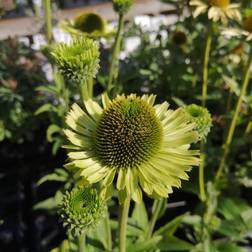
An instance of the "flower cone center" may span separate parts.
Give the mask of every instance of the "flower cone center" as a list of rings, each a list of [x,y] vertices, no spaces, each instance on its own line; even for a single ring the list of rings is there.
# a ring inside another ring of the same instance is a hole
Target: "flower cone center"
[[[222,8],[226,8],[230,3],[230,0],[209,0],[209,3],[210,5]]]
[[[100,32],[104,32],[105,26],[104,27],[104,22],[100,16],[94,13],[84,13],[76,18],[74,23],[74,27],[77,29],[78,29],[83,32],[90,33],[97,31]]]
[[[120,96],[113,101],[108,108],[104,110],[103,114],[98,124],[94,138],[95,146],[95,151],[102,164],[110,167],[123,168],[129,168],[136,167],[141,164],[152,156],[160,146],[162,139],[162,129],[160,121],[157,117],[154,109],[146,102],[139,98],[133,97],[128,97]]]

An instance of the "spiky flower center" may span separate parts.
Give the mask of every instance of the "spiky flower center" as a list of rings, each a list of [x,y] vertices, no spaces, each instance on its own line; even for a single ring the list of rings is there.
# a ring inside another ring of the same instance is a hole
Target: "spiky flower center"
[[[245,30],[250,31],[248,32],[252,32],[252,15],[248,17],[245,19],[245,20],[243,25]]]
[[[230,3],[230,0],[209,0],[209,3],[210,5],[222,8],[226,8]]]
[[[99,32],[104,32],[105,27],[104,20],[98,15],[94,13],[84,13],[76,18],[74,22],[74,26],[75,28],[80,30],[80,31],[88,33]]]
[[[95,146],[95,152],[102,164],[110,167],[123,168],[128,168],[135,167],[142,164],[143,162],[148,160],[160,147],[162,140],[162,129],[161,124],[156,115],[154,108],[150,106],[147,102],[139,98],[130,96],[127,97],[123,96],[119,96],[111,103],[109,107],[105,109],[97,126],[94,138]]]

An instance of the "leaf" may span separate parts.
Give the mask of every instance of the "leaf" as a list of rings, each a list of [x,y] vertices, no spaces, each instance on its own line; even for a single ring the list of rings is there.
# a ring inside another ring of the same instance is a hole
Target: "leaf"
[[[36,210],[56,210],[58,207],[62,199],[63,195],[60,191],[57,191],[54,197],[51,197],[34,205],[33,209]]]
[[[244,252],[248,251],[246,249],[239,246],[235,244],[230,242],[231,241],[218,241],[216,242],[215,243],[215,244],[219,252]]]
[[[57,110],[52,104],[46,103],[48,104],[45,104],[40,107],[35,111],[35,115],[38,115],[45,112],[57,112]]]
[[[57,168],[53,173],[43,176],[37,183],[38,187],[39,186],[45,182],[50,181],[61,181],[63,182],[67,180],[69,176],[69,174],[62,168]]]
[[[175,218],[171,221],[167,223],[156,231],[155,230],[154,235],[170,236],[174,234],[178,227],[183,221],[186,215],[187,217],[188,215],[188,213],[181,215]]]
[[[147,240],[139,241],[141,242],[136,242],[135,244],[131,244],[131,245],[127,247],[127,251],[134,252],[147,251],[145,250],[153,249],[157,248],[157,244],[159,243],[162,238],[161,236],[153,236],[153,237]]]
[[[55,95],[56,93],[57,95],[57,90],[55,86],[49,85],[47,86],[40,86],[35,89],[38,91],[43,92],[47,92]]]
[[[60,127],[59,126],[55,124],[51,124],[47,129],[47,134],[46,132],[48,142],[52,142],[53,140],[52,135],[55,133],[60,132],[62,131]]]
[[[168,236],[163,238],[162,241],[159,242],[158,247],[160,249],[163,251],[187,251],[193,248],[194,245],[190,244],[190,243],[172,236]]]
[[[143,201],[140,202],[142,203],[135,203],[135,205],[134,209],[132,213],[132,221],[134,221],[136,225],[137,226],[144,230],[147,230],[148,224],[148,216],[147,211],[145,205]]]

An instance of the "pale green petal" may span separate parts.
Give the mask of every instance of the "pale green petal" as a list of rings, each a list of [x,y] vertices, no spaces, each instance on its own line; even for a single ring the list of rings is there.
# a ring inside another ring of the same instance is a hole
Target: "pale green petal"
[[[133,200],[138,203],[141,203],[142,199],[142,192],[139,186],[137,186],[133,192],[132,195]]]
[[[90,99],[84,101],[85,106],[90,116],[96,121],[98,121],[103,111],[103,110],[98,103]]]
[[[116,169],[114,168],[112,169],[110,169],[107,174],[106,176],[102,182],[102,186],[110,186],[108,185],[112,184],[113,181],[116,173]]]
[[[153,94],[149,96],[147,102],[148,102],[150,106],[153,106],[156,98],[156,95],[153,95]]]
[[[145,181],[149,183],[150,184],[154,184],[159,182],[160,181],[155,178],[157,177],[153,177],[152,174],[150,174],[147,170],[147,168],[145,164],[143,165],[138,167],[139,175],[139,176],[141,175]]]
[[[163,132],[165,136],[165,137],[170,138],[173,134],[176,138],[176,135],[182,135],[186,132],[192,131],[195,127],[195,124],[191,123],[189,124],[184,126],[184,127],[179,128],[172,130],[168,128],[170,127],[165,126]]]
[[[105,177],[106,177],[108,170],[108,168],[104,167],[98,172],[96,172],[91,175],[88,176],[87,179],[90,183],[96,183],[100,181]]]
[[[74,105],[73,103],[72,109],[69,113],[76,122],[76,123],[82,125],[80,126],[85,127],[93,131],[96,127],[96,123],[82,110],[76,103]]]
[[[138,174],[140,184],[142,188],[147,194],[151,195],[153,191],[153,185],[149,183],[147,183],[147,182],[140,172]]]
[[[161,184],[156,184],[154,187],[154,193],[153,191],[152,196],[156,197],[155,196],[167,198],[168,196],[168,188]]]
[[[70,152],[67,154],[70,159],[86,159],[91,157],[90,153],[89,153],[85,151],[81,151],[79,152]]]
[[[125,188],[126,180],[126,169],[119,169],[118,175],[117,182],[116,186],[118,190],[123,190]]]
[[[86,159],[76,160],[72,162],[76,165],[74,166],[85,169],[96,164],[99,165],[97,161],[96,160],[92,158],[87,158],[89,159]]]
[[[168,140],[168,138],[164,140],[163,146],[166,148],[170,148],[177,147],[181,145],[184,145],[190,143],[195,143],[198,139],[198,134],[195,132],[188,132],[178,136],[172,138]]]
[[[86,128],[85,129],[82,125],[78,124],[77,123],[69,113],[66,118],[66,124],[75,131],[83,135],[90,137],[92,136],[92,132]]]
[[[156,111],[157,116],[161,119],[162,119],[165,113],[166,113],[169,106],[170,105],[166,102],[162,103],[162,104],[158,106],[154,106],[154,107]]]
[[[71,143],[80,147],[87,148],[89,148],[91,144],[90,142],[90,138],[85,136],[82,136],[68,129],[65,129],[64,132],[67,137]]]
[[[111,100],[109,98],[107,93],[106,92],[102,94],[102,103],[104,108],[106,109],[108,107],[111,102]]]

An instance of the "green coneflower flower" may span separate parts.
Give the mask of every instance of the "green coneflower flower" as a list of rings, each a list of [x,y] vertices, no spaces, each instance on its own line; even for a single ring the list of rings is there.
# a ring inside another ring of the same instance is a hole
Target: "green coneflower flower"
[[[60,207],[60,215],[63,221],[63,225],[73,233],[73,234],[78,235],[82,234],[85,231],[89,229],[94,227],[104,215],[105,205],[99,196],[96,190],[92,188],[86,187],[79,187],[74,189],[70,192],[66,192],[62,200],[62,203]]]
[[[130,196],[137,202],[141,201],[142,197],[142,193],[141,189],[150,196],[158,198],[165,197],[172,192],[172,186],[181,187],[181,179],[188,179],[186,172],[190,170],[192,165],[198,165],[199,161],[197,157],[199,152],[195,150],[189,150],[190,144],[198,140],[198,134],[193,130],[195,125],[188,122],[186,115],[182,109],[170,110],[167,102],[153,106],[155,99],[154,95],[144,95],[141,97],[132,94],[128,96],[121,95],[111,101],[106,94],[102,96],[103,109],[99,104],[88,98],[84,102],[87,113],[76,104],[73,105],[71,110],[66,117],[66,123],[72,130],[67,129],[64,131],[69,140],[73,145],[67,147],[73,150],[67,154],[72,161],[65,166],[76,171],[76,176],[83,176],[90,184],[101,181],[102,188],[105,192],[110,189],[116,176],[116,187],[119,191],[119,195]]]
[[[197,132],[198,132],[200,138],[204,140],[205,140],[209,132],[212,125],[212,121],[211,116],[209,112],[206,108],[199,106],[195,104],[190,104],[192,105],[185,106],[185,108],[184,108],[188,116],[188,118],[191,122],[195,124]]]
[[[85,12],[77,16],[74,20],[64,21],[60,22],[60,28],[61,28],[67,32],[68,32],[73,36],[80,36],[82,35],[96,39],[102,37],[108,37],[113,34],[113,30],[108,24],[106,20],[99,15],[95,13],[89,12]]]
[[[95,77],[98,71],[99,65],[99,55],[100,57],[99,48],[99,44],[91,39],[83,37],[74,38],[70,46],[65,43],[59,43],[56,47],[52,53],[60,72],[67,78],[76,81],[80,82],[87,79]]]
[[[122,14],[126,14],[129,10],[133,3],[133,0],[113,0],[113,7],[116,12],[122,15]]]
[[[91,34],[92,33],[98,32],[101,33],[105,32],[106,22],[102,17],[97,14],[93,13],[83,13],[76,18],[75,17],[74,24],[74,28],[78,29],[83,32]]]

